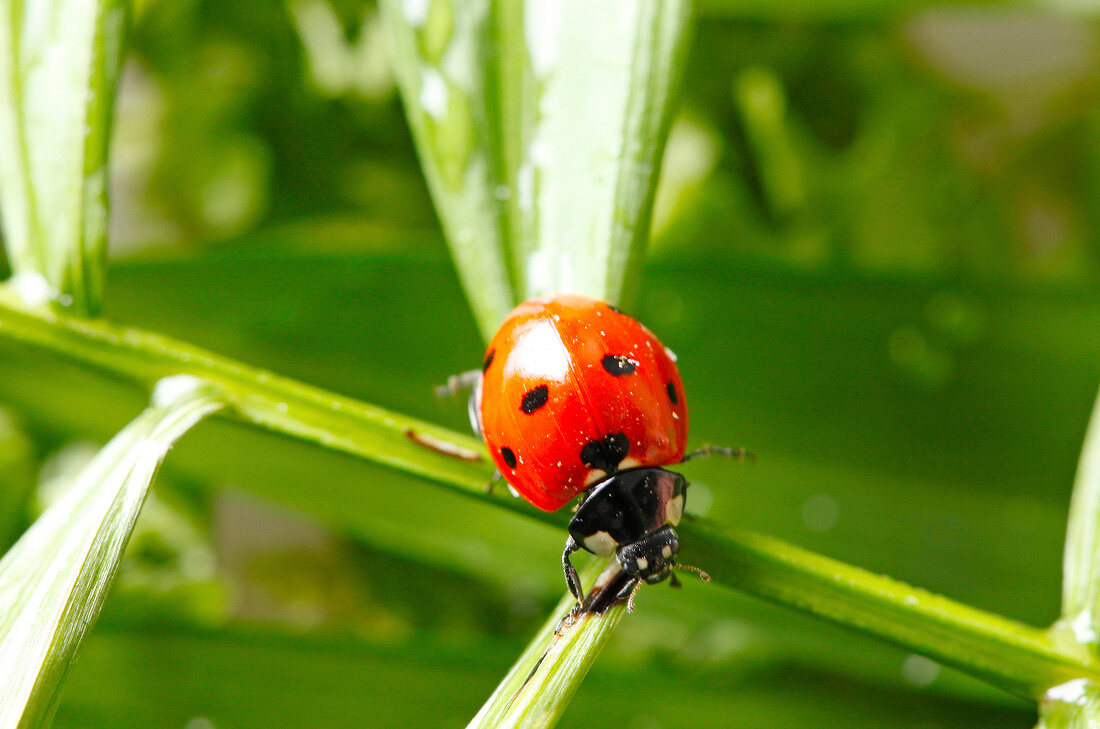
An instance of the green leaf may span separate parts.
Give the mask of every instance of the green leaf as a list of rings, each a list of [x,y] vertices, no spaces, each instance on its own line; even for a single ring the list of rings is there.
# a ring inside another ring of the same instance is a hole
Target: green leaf
[[[1062,623],[1073,632],[1076,639],[1086,644],[1096,646],[1100,632],[1100,398],[1093,410],[1080,457],[1070,508],[1063,565],[1063,590]]]
[[[1050,429],[1065,434],[1077,426],[1069,415],[1082,377],[1093,378],[1100,351],[1078,347],[1100,316],[1096,300],[1001,292],[987,296],[987,339],[959,363],[959,381],[974,392],[977,435],[949,418],[920,420],[950,403],[951,389],[932,395],[914,388],[884,415],[884,401],[861,386],[864,377],[899,378],[886,345],[898,322],[918,320],[935,288],[915,284],[850,283],[839,300],[830,279],[712,266],[703,271],[686,261],[655,271],[647,295],[678,306],[650,309],[658,331],[683,326],[684,345],[674,342],[699,397],[693,418],[701,439],[749,428],[768,444],[768,458],[731,476],[728,464],[687,464],[695,495],[711,495],[715,519],[807,540],[799,514],[808,495],[833,493],[847,523],[831,535],[811,537],[818,548],[911,579],[914,554],[929,554],[922,581],[972,593],[1012,614],[1037,615],[1038,599],[997,583],[975,594],[982,568],[970,568],[968,558],[1030,582],[1043,562],[1018,550],[1025,538],[1040,555],[1057,519],[1044,500],[1021,502],[995,490],[1020,477],[1010,472],[972,473],[974,453],[1013,471],[1050,457],[1045,451],[1005,452],[1002,443],[1023,440],[1017,419],[982,414],[1010,388],[1039,413],[1046,402],[1060,403]],[[518,527],[504,537],[459,505],[462,492],[561,526],[562,514],[534,514],[517,499],[483,492],[490,466],[451,458],[410,441],[406,427],[472,449],[473,439],[252,368],[145,331],[32,314],[0,305],[0,393],[57,427],[100,428],[104,404],[162,372],[183,371],[223,385],[244,421],[389,467],[369,469],[348,459],[317,458],[226,418],[188,439],[203,446],[180,457],[211,481],[236,483],[315,515],[382,548],[399,549],[422,560],[482,575],[508,544],[524,542],[523,558],[545,549],[526,569],[559,584],[560,533],[542,539]],[[312,377],[389,392],[388,367],[407,380],[405,396],[439,412],[428,394],[431,372],[409,372],[408,361],[448,367],[471,332],[452,334],[445,312],[416,312],[422,290],[442,291],[443,264],[423,270],[372,258],[368,267],[290,261],[266,270],[253,260],[185,265],[174,273],[143,265],[132,273],[138,303],[159,290],[194,297],[194,301],[155,315],[165,328],[197,335],[215,314],[224,328],[208,335],[248,356]],[[964,606],[749,532],[717,533],[698,522],[683,527],[685,559],[729,584],[933,655],[1028,697],[1054,684],[1094,671],[1079,646],[1065,646],[1043,631]],[[311,281],[310,311],[332,312],[344,285],[399,295],[324,323],[311,321],[299,332],[258,340],[254,335],[256,302],[279,296],[290,274]],[[362,351],[342,365],[313,347],[295,364],[284,341],[352,331],[364,320]],[[943,560],[940,536],[923,543],[919,535],[940,525],[944,513],[954,514],[969,544],[978,533],[990,544],[969,548],[966,561]],[[924,480],[901,477],[889,468],[897,458],[923,458],[933,445],[938,457]],[[397,480],[399,470],[458,487],[445,494],[418,491],[414,478]],[[914,446],[897,442],[916,422],[931,434]],[[326,279],[325,269],[370,271],[366,279]],[[65,411],[52,399],[57,391],[88,400]],[[789,433],[819,431],[839,440],[790,440]],[[846,415],[794,407],[813,398]],[[1011,531],[1019,510],[1025,508],[1030,532]],[[730,388],[730,351],[737,351],[738,388]],[[462,555],[449,536],[482,546]],[[1027,374],[1039,366],[1059,375],[1039,381]],[[436,523],[449,537],[416,526]],[[226,302],[248,292],[238,310]],[[449,312],[462,306],[452,289]],[[227,280],[247,287],[229,294]],[[759,352],[745,343],[768,342]],[[266,457],[241,459],[250,450]],[[797,452],[811,442],[816,453]]]
[[[107,222],[107,146],[128,3],[124,0],[10,0],[0,12],[0,216],[9,258],[25,299],[36,300],[51,299],[85,314],[98,312],[101,299]]]
[[[153,405],[110,441],[57,502],[49,507],[0,562],[0,723],[4,727],[39,727],[49,722],[76,652],[100,610],[157,467],[171,445],[201,419],[221,406],[208,387],[189,377],[165,379],[158,387]]]
[[[562,622],[576,600],[568,592],[551,612],[548,620],[520,656],[482,708],[469,724],[466,729],[483,729],[507,727],[534,729],[554,726],[569,705],[570,701],[617,625],[626,613],[625,605],[617,605],[600,614],[585,612],[570,621]],[[586,585],[586,595],[598,577],[604,561],[596,561],[583,572],[582,583]]]
[[[619,302],[637,276],[640,257],[647,241],[654,190],[686,48],[690,4],[685,0],[637,0],[625,3],[491,1],[480,3],[383,1],[382,7],[394,48],[394,62],[411,126],[453,255],[483,334],[489,336],[516,301],[563,290]]]
[[[682,539],[691,562],[705,564],[714,581],[868,632],[893,643],[961,669],[1022,698],[1036,699],[1049,687],[1080,677],[1100,680],[1100,672],[1083,646],[1061,640],[1050,632],[983,611],[893,579],[816,554],[768,536],[739,531],[727,531],[701,521],[681,524]]]

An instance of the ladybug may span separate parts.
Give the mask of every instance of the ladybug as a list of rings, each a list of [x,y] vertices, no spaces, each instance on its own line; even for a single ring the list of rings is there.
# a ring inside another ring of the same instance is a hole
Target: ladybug
[[[492,339],[469,402],[473,428],[481,434],[501,475],[520,496],[544,511],[555,511],[579,494],[584,494],[571,522],[562,560],[568,588],[580,604],[584,594],[569,556],[582,548],[601,557],[615,556],[628,581],[617,597],[631,597],[642,583],[655,584],[670,577],[673,566],[703,572],[674,562],[680,546],[674,529],[682,518],[688,484],[683,477],[662,467],[687,460],[688,413],[681,379],[673,355],[644,325],[605,302],[576,295],[560,294],[525,302],[511,312]],[[718,449],[734,456],[741,451]]]

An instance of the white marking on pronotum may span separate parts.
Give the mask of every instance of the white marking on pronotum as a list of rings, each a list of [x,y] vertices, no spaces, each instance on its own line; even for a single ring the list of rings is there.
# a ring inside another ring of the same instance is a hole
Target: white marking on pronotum
[[[645,570],[648,566],[648,559],[641,557],[636,558],[636,563],[639,570]]]
[[[672,556],[672,551],[671,546],[666,544],[662,548],[662,556],[667,559]]]
[[[589,536],[584,539],[584,546],[590,551],[598,556],[607,557],[613,554],[617,546],[615,541],[608,532],[600,531],[594,534]]]
[[[585,487],[590,486],[606,477],[606,471],[594,469],[589,471],[584,481]]]
[[[666,523],[674,526],[678,525],[682,518],[684,505],[684,495],[680,494],[669,500],[666,509]]]

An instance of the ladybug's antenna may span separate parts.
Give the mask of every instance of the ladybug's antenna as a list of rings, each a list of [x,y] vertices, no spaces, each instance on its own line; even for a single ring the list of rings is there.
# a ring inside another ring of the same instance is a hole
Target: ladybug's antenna
[[[711,578],[708,573],[697,567],[691,565],[687,565],[679,563],[671,564],[673,568],[691,572],[698,574],[704,582],[709,582]]]
[[[705,444],[699,448],[687,454],[681,459],[681,463],[698,458],[716,455],[739,459],[747,459],[755,461],[757,456],[743,448],[733,448],[709,444]]]
[[[635,585],[629,594],[627,602],[627,609],[628,613],[634,613],[635,597],[643,582],[642,580],[637,580]]]

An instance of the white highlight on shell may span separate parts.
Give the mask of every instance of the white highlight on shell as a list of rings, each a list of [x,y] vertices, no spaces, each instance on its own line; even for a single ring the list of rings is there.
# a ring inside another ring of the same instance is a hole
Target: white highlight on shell
[[[611,556],[615,552],[617,545],[615,541],[608,532],[600,531],[585,538],[584,543],[585,548],[598,556],[603,557]]]
[[[537,378],[553,382],[563,382],[568,378],[570,359],[569,354],[556,328],[549,321],[537,320],[529,323],[520,331],[516,333],[514,347],[504,366],[503,375],[505,381],[513,377],[530,378]]]
[[[422,108],[434,118],[439,119],[445,117],[450,93],[446,81],[439,72],[431,68],[426,68],[422,74],[419,101]]]

